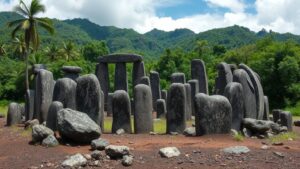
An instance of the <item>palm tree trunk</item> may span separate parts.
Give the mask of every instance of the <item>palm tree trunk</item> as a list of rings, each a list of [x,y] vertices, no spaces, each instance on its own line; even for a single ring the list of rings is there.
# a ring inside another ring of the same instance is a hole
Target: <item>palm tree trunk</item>
[[[26,66],[25,74],[26,78],[25,76],[26,81],[25,79],[26,92],[27,91],[29,90],[29,79],[28,66],[28,62],[29,50],[29,46],[26,50],[25,54],[25,58]]]

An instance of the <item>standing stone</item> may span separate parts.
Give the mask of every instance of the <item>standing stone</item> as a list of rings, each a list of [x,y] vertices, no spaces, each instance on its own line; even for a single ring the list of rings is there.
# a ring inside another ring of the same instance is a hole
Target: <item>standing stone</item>
[[[140,62],[134,62],[133,67],[132,75],[133,81],[133,87],[140,83],[141,79],[141,78],[145,76],[145,73],[144,62],[138,61]]]
[[[26,110],[25,117],[25,121],[31,120],[33,119],[34,109],[34,103],[35,91],[33,90],[27,90],[25,96],[25,112]]]
[[[46,124],[47,127],[54,131],[57,131],[57,115],[58,111],[62,110],[63,109],[63,105],[62,103],[58,101],[55,101],[50,105],[47,119]]]
[[[75,81],[79,76],[82,70],[80,67],[74,66],[63,66],[62,69],[63,73],[64,71],[64,76],[65,78],[69,78]]]
[[[101,93],[100,106],[101,104],[100,109],[100,126],[103,133],[104,131],[104,116],[105,118],[104,110],[105,112],[104,107],[104,103],[105,105],[104,100],[104,94],[102,90],[101,89],[100,95]]]
[[[196,111],[195,118],[196,136],[200,136],[208,134],[225,134],[230,133],[232,121],[232,111],[230,103],[226,97],[218,95],[209,96],[201,93],[200,93],[196,95],[195,100],[195,107]]]
[[[105,101],[104,99],[105,105],[106,105],[108,101],[109,85],[109,78],[108,63],[101,63],[101,62],[97,64],[96,69],[96,73],[95,73],[100,83],[101,88],[104,94],[104,97]]]
[[[292,125],[293,123],[292,115],[291,113],[287,111],[284,111],[280,113],[280,118],[281,124],[282,126],[286,126],[288,130],[288,131],[292,131],[293,129]]]
[[[153,110],[157,111],[156,110],[156,101],[159,99],[161,99],[161,95],[160,80],[159,73],[154,71],[151,71],[150,74],[150,80],[152,95]]]
[[[94,122],[95,120],[96,124],[100,125],[103,117],[102,118],[101,111],[101,100],[101,88],[98,80],[96,76],[92,74],[88,74],[77,78],[76,99],[77,110],[86,113]]]
[[[263,120],[269,120],[269,101],[267,96],[264,96],[264,113]]]
[[[224,91],[227,84],[233,81],[233,76],[229,65],[224,62],[223,62],[219,64],[218,65],[217,67],[218,71],[218,75],[216,79],[215,93],[218,95],[224,95]]]
[[[173,73],[171,76],[171,83],[180,83],[185,84],[186,83],[185,74],[183,73]]]
[[[112,103],[113,93],[108,93],[107,104],[107,116],[110,117],[111,117],[113,112]]]
[[[282,111],[283,110],[278,109],[274,109],[272,112],[273,120],[275,123],[279,123],[278,122],[280,119],[280,115]]]
[[[134,98],[132,98],[130,99],[131,111],[131,115],[134,115],[134,107],[135,103]]]
[[[143,84],[139,84],[134,87],[134,103],[135,101],[134,108],[134,126],[135,132],[136,134],[141,133],[148,133],[152,131],[153,131],[153,127],[152,110],[153,106],[152,105],[152,99],[151,88],[148,86]]]
[[[148,76],[144,76],[142,77],[141,78],[139,84],[144,84],[150,86],[150,80]]]
[[[47,120],[48,109],[49,109],[51,102],[52,104],[53,92],[55,83],[54,81],[52,72],[42,69],[40,69],[37,75],[36,79],[35,99],[34,104],[35,102],[35,111],[34,118],[38,119],[40,122],[41,123],[42,123]]]
[[[232,82],[226,86],[224,95],[229,101],[231,105],[232,109],[232,122],[231,129],[233,129],[237,131],[239,131],[242,129],[241,126],[242,121],[244,117],[244,109],[243,90],[242,86],[240,83]]]
[[[168,112],[166,116],[167,120],[167,133],[170,134],[173,132],[181,133],[185,130],[186,126],[186,120],[185,122],[186,116],[186,95],[185,88],[184,84],[178,83],[173,83],[170,88],[168,92],[167,112]]]
[[[116,63],[115,72],[115,91],[118,90],[123,90],[128,91],[128,83],[127,78],[126,63],[124,62],[120,63]]]
[[[127,92],[123,90],[118,90],[114,92],[112,100],[113,114],[112,133],[116,133],[117,130],[121,129],[125,130],[126,133],[131,133],[131,119],[130,117],[131,113],[131,109],[129,96]]]
[[[192,105],[191,101],[192,102],[191,87],[189,83],[185,83],[184,86],[185,86],[186,98],[186,112],[185,110],[186,114],[186,120],[191,120],[192,118]]]
[[[205,64],[202,60],[198,59],[193,59],[191,63],[191,75],[192,79],[194,79],[198,80],[198,82],[199,88],[198,88],[200,93],[208,94],[208,82],[206,72]]]
[[[257,115],[256,108],[256,102],[254,88],[249,76],[246,71],[241,69],[238,69],[234,71],[233,77],[233,81],[241,84],[243,88],[243,97],[245,110],[244,115],[245,118],[251,118],[256,119]]]
[[[228,64],[230,67],[232,73],[232,75],[237,68],[238,70],[238,66],[235,64]]]
[[[192,114],[194,117],[195,113],[194,100],[197,93],[199,93],[199,89],[198,80],[194,79],[193,80],[189,80],[188,83],[190,84],[191,88],[191,100]]]
[[[261,120],[263,119],[264,111],[264,95],[262,86],[258,77],[254,71],[246,65],[242,64],[240,64],[239,67],[247,72],[252,82],[254,88],[256,101],[256,105],[257,119]]]
[[[161,90],[161,99],[164,99],[166,103],[167,101],[167,90]]]
[[[156,106],[157,114],[157,118],[161,118],[165,116],[167,112],[166,103],[164,99],[158,99],[156,103],[157,108]]]
[[[46,70],[47,69],[45,65],[43,64],[34,64],[32,68],[32,72],[33,70],[34,74],[38,74],[38,72],[42,69]]]
[[[55,86],[54,85],[53,101],[58,101],[62,103],[64,108],[69,108],[75,110],[76,110],[76,89],[77,85],[75,81],[69,78],[63,78],[57,80]]]
[[[21,112],[20,105],[16,103],[10,103],[8,107],[7,118],[7,124],[5,125],[10,126],[17,124],[19,124],[21,122],[22,118]]]

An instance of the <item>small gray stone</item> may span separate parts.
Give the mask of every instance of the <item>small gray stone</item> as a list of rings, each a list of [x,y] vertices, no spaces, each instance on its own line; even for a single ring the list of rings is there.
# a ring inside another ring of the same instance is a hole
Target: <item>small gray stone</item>
[[[25,126],[24,127],[25,129],[30,128],[31,128],[35,125],[38,125],[39,123],[40,122],[36,119],[32,119],[34,120],[29,120],[25,122]]]
[[[234,147],[230,147],[222,149],[222,150],[224,153],[235,154],[244,154],[250,152],[250,149],[248,147],[244,146],[232,146]]]
[[[247,128],[243,128],[243,130],[242,131],[244,136],[250,138],[252,136],[252,132],[248,129]]]
[[[284,158],[285,156],[283,153],[279,152],[273,152],[274,154],[275,155],[281,158]]]
[[[96,160],[100,160],[102,156],[102,155],[101,151],[97,150],[95,150],[91,153],[91,157]]]
[[[133,163],[133,156],[129,155],[125,155],[124,157],[123,155],[122,164],[125,166],[131,166]]]
[[[54,135],[54,132],[50,129],[42,125],[34,125],[32,128],[32,141],[35,142],[40,142],[44,139],[48,137],[50,135]]]
[[[164,147],[166,148],[161,148],[159,151],[159,155],[160,153],[161,157],[170,158],[179,156],[181,154],[179,150],[177,149],[179,148],[173,147]]]
[[[185,136],[196,136],[196,131],[195,127],[189,127],[185,129],[183,133]]]
[[[105,146],[106,148],[109,144],[109,142],[105,139],[100,138],[98,139],[92,140],[91,145],[92,150],[105,150]]]
[[[125,134],[125,130],[121,128],[122,129],[118,129],[116,132],[117,135],[120,135]]]
[[[42,141],[42,145],[46,147],[54,147],[58,145],[59,145],[59,143],[55,137],[53,136],[55,135],[50,135]]]
[[[266,145],[262,145],[261,149],[265,150],[270,149],[270,147]]]
[[[69,158],[64,161],[63,160],[62,166],[65,167],[75,168],[76,167],[85,166],[87,164],[87,160],[84,157],[84,156],[79,153],[78,153],[74,155],[69,157]]]
[[[107,154],[110,158],[115,159],[123,158],[124,155],[128,155],[130,154],[129,149],[129,147],[125,146],[110,145],[106,147],[105,150],[106,156]]]

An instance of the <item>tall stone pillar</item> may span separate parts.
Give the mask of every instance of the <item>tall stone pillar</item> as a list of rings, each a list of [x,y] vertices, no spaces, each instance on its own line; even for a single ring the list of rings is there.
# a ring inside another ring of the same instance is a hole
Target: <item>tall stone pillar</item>
[[[101,88],[104,94],[104,101],[105,105],[107,104],[107,100],[109,91],[109,76],[108,67],[108,63],[101,63],[101,62],[97,64],[96,69],[96,75],[100,83]]]
[[[124,62],[120,62],[122,63],[116,63],[115,72],[115,83],[114,88],[115,86],[115,91],[119,90],[123,90],[127,92],[128,90],[128,84],[126,68],[126,63]]]
[[[132,75],[133,81],[133,87],[140,83],[141,78],[146,75],[145,74],[144,62],[138,61],[139,62],[134,62],[133,67]]]

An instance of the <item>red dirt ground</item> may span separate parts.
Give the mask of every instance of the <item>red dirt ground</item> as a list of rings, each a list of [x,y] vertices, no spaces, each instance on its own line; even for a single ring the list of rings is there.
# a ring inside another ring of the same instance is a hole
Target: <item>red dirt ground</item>
[[[109,140],[111,144],[118,145],[125,145],[129,146],[134,157],[134,164],[129,167],[123,167],[120,161],[114,160],[103,160],[100,168],[110,168],[161,169],[174,168],[178,169],[185,168],[226,168],[230,169],[235,168],[262,168],[266,169],[270,168],[295,169],[300,169],[300,140],[289,141],[285,141],[283,146],[275,146],[269,145],[271,148],[267,150],[261,150],[262,142],[267,142],[267,140],[251,139],[246,139],[242,142],[238,142],[228,135],[215,135],[199,137],[187,137],[180,135],[176,136],[164,135],[132,135],[134,134],[120,136],[109,134],[103,134],[101,137]],[[40,146],[29,145],[31,139],[30,132],[25,133],[22,127],[15,127],[9,128],[4,126],[6,119],[0,119],[0,169],[48,168],[60,168],[60,164],[68,155],[72,155],[76,153],[90,153],[90,146],[71,146],[63,145],[53,148],[47,148]],[[161,158],[158,153],[159,149],[168,146],[176,146],[181,152],[181,156],[169,159]],[[230,155],[222,153],[220,149],[231,146],[236,146],[243,145],[249,147],[251,151],[249,153],[240,155]],[[280,152],[284,154],[284,157],[278,157],[273,152]],[[300,128],[295,128],[296,133],[300,134]],[[85,167],[89,169],[94,167]]]

